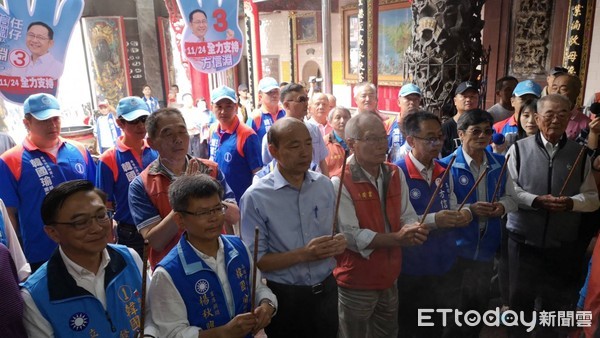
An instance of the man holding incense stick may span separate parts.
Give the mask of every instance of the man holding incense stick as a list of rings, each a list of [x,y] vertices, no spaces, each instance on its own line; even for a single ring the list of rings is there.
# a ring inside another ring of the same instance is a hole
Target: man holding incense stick
[[[268,325],[277,308],[277,300],[269,288],[262,283],[260,271],[256,270],[257,278],[255,297],[257,306],[251,310],[253,261],[248,250],[239,237],[228,235],[221,235],[227,205],[223,203],[224,190],[218,181],[207,175],[202,174],[194,176],[180,176],[169,186],[169,200],[174,212],[174,220],[180,228],[186,229],[178,243],[157,266],[152,279],[149,298],[153,320],[160,332],[160,337],[248,337]]]
[[[374,114],[359,114],[349,120],[345,128],[345,136],[347,144],[353,155],[348,158],[342,183],[337,176],[332,179],[336,190],[342,186],[339,214],[339,227],[348,240],[348,248],[337,258],[338,262],[334,272],[338,286],[340,327],[340,337],[395,337],[398,332],[398,291],[396,283],[401,267],[401,246],[419,245],[426,241],[429,231],[426,225],[421,225],[408,197],[409,193],[402,171],[396,166],[385,162],[387,155],[387,137],[385,129],[379,117]]]
[[[279,306],[277,315],[265,330],[268,337],[304,338],[309,337],[336,338],[338,329],[338,297],[336,283],[332,273],[335,266],[334,256],[341,254],[346,247],[346,239],[342,234],[332,235],[335,204],[335,194],[331,182],[326,176],[309,170],[312,157],[312,138],[304,122],[296,118],[286,117],[275,122],[267,134],[270,154],[278,161],[274,170],[254,183],[246,192],[240,201],[242,238],[247,245],[253,247],[255,239],[255,226],[259,228],[257,263],[267,281],[269,287],[278,298]]]
[[[576,161],[582,146],[568,139],[565,133],[569,120],[571,103],[566,97],[556,94],[550,94],[537,101],[538,111],[535,117],[539,130],[537,134],[518,141],[509,151],[510,158],[508,166],[511,183],[516,191],[514,197],[519,207],[516,211],[509,213],[507,225],[509,237],[509,303],[511,310],[522,311],[530,317],[534,309],[549,311],[572,310],[576,305],[580,265],[584,264],[577,250],[581,213],[595,211],[600,205],[596,185],[590,171],[590,160],[583,155],[580,161]],[[540,326],[534,331],[541,337],[565,336],[557,327]],[[527,334],[524,327],[514,327],[508,332],[513,336],[523,336]]]
[[[507,212],[516,209],[516,205],[505,193],[505,185],[506,175],[501,173],[505,157],[485,150],[493,134],[493,117],[486,111],[479,109],[472,109],[463,113],[457,122],[458,134],[462,144],[452,154],[441,161],[447,164],[454,155],[455,161],[451,168],[455,193],[459,203],[467,202],[474,218],[467,227],[456,229],[456,242],[458,250],[458,257],[454,269],[461,282],[458,308],[462,310],[475,310],[483,313],[487,308],[489,300],[490,281],[493,274],[493,259],[499,247],[501,238],[501,216]],[[482,326],[459,326],[451,325],[447,328],[451,336],[478,336]],[[499,189],[495,191],[499,181]]]

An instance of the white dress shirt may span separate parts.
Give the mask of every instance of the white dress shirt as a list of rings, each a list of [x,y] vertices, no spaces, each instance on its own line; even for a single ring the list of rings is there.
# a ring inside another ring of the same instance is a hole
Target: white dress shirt
[[[187,310],[184,302],[179,292],[175,286],[169,274],[163,267],[160,266],[155,269],[149,291],[149,300],[152,311],[152,321],[160,331],[158,337],[194,338],[198,337],[200,328],[196,326],[191,326],[188,320]],[[194,251],[218,276],[225,298],[229,313],[235,313],[235,307],[231,289],[228,279],[223,244],[221,238],[219,238],[219,246],[216,259],[203,253],[190,244]],[[277,307],[277,300],[275,296],[267,286],[261,282],[262,278],[260,271],[257,268],[257,283],[255,299],[257,307],[261,300],[268,299]],[[251,270],[252,272],[254,263],[247,247],[246,249],[251,263]],[[252,275],[250,275],[250,280],[252,283]]]

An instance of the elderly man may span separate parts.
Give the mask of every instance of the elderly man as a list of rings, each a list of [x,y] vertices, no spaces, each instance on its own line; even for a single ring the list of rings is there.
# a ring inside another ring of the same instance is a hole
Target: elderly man
[[[223,174],[215,162],[207,160],[194,158],[187,155],[189,137],[184,119],[179,111],[173,108],[163,108],[150,115],[145,123],[148,134],[147,143],[158,152],[159,157],[144,169],[131,183],[129,187],[129,206],[134,221],[140,234],[149,241],[149,261],[153,267],[177,244],[183,231],[173,220],[174,213],[168,199],[168,189],[172,181],[182,175],[193,175],[197,173],[205,173],[218,180],[226,191],[225,198],[229,208],[226,217],[226,224],[231,225],[238,222],[239,210],[235,203],[235,196],[226,182]],[[233,233],[233,229],[227,228],[227,233]]]
[[[123,135],[117,140],[117,144],[102,154],[99,159],[95,184],[107,194],[107,205],[114,213],[114,219],[117,223],[117,243],[122,244],[135,249],[139,255],[143,255],[144,240],[138,232],[131,214],[128,201],[128,192],[130,183],[138,175],[152,162],[158,157],[158,153],[148,145],[145,139],[146,135],[145,123],[150,113],[144,101],[140,97],[130,96],[120,100],[117,109],[117,117],[116,122],[123,131]]]
[[[534,308],[548,311],[571,310],[576,302],[579,277],[578,271],[583,263],[577,249],[578,232],[582,213],[596,210],[600,205],[596,185],[590,171],[590,162],[585,156],[581,162],[575,163],[581,146],[567,138],[565,134],[569,119],[571,103],[565,96],[551,94],[539,100],[536,122],[540,130],[537,135],[517,141],[508,153],[510,157],[508,168],[515,191],[514,197],[519,206],[518,210],[508,214],[507,228],[509,233],[509,273],[510,287],[509,304],[512,311],[522,311],[530,317]],[[547,337],[560,335],[556,327],[538,327],[539,336]],[[524,328],[514,328],[514,336],[525,335]]]
[[[96,168],[90,154],[83,145],[69,141],[60,137],[61,116],[59,102],[50,94],[33,94],[25,102],[23,108],[25,115],[23,122],[28,131],[28,135],[21,145],[17,145],[0,156],[0,176],[2,180],[0,187],[0,197],[6,205],[9,217],[16,230],[21,232],[24,252],[33,272],[48,259],[56,247],[55,243],[47,237],[43,230],[44,225],[40,213],[40,209],[43,199],[49,191],[62,182],[77,179],[86,179],[94,182]]]
[[[477,108],[479,103],[479,91],[478,86],[475,82],[469,81],[460,83],[456,89],[454,99],[454,103],[456,110],[456,114],[441,125],[445,138],[444,144],[441,152],[442,156],[446,156],[452,153],[460,144],[460,140],[458,135],[457,122],[465,111]]]
[[[398,333],[398,290],[395,285],[401,269],[401,246],[422,244],[427,238],[429,231],[427,227],[419,224],[416,214],[408,198],[409,192],[403,173],[397,166],[385,162],[387,153],[387,136],[381,120],[374,114],[359,114],[348,121],[345,128],[345,140],[353,154],[348,160],[343,182],[336,176],[332,180],[336,189],[342,188],[342,197],[340,201],[339,222],[340,228],[348,240],[348,247],[338,259],[338,264],[334,272],[338,284],[340,324],[340,337],[395,337]]]
[[[327,115],[330,111],[329,106],[329,101],[327,95],[319,92],[314,94],[310,100],[309,105],[309,110],[311,119],[308,122],[318,127],[321,135],[325,135],[331,132],[333,128],[329,124],[327,120]]]
[[[46,234],[59,245],[59,250],[55,250],[50,259],[23,284],[22,293],[25,305],[24,318],[25,327],[30,337],[61,337],[77,335],[89,337],[138,337],[141,323],[141,296],[146,294],[142,289],[142,261],[134,250],[120,245],[107,245],[107,235],[111,230],[112,222],[105,205],[104,194],[95,188],[91,182],[84,180],[73,180],[59,185],[48,193],[42,204],[41,211]],[[146,320],[148,327],[146,333],[155,336],[150,320]]]
[[[260,140],[252,129],[239,121],[237,114],[237,99],[234,90],[226,86],[222,86],[212,91],[211,95],[212,109],[219,123],[211,126],[209,154],[211,160],[217,162],[228,181],[238,201],[252,182],[253,175],[261,169],[263,165],[260,153]]]
[[[474,217],[467,227],[457,229],[455,234],[458,251],[458,257],[455,269],[461,281],[460,290],[460,298],[458,308],[465,311],[474,310],[483,313],[487,308],[489,300],[490,281],[493,274],[493,260],[501,242],[501,216],[516,209],[516,204],[505,193],[506,174],[499,176],[505,159],[502,155],[494,154],[486,150],[493,133],[493,117],[487,112],[480,109],[473,109],[462,114],[458,121],[458,133],[462,144],[451,155],[443,159],[443,163],[449,163],[452,157],[457,157],[451,169],[457,199],[461,203],[466,200]],[[483,325],[473,326],[464,325],[460,327],[451,324],[449,328],[450,336],[477,337]],[[481,175],[485,175],[473,193],[467,199],[467,195]],[[499,190],[495,191],[498,181],[500,181]]]
[[[273,77],[265,77],[259,81],[258,87],[259,95],[260,108],[254,111],[246,123],[256,132],[259,140],[262,140],[272,125],[279,119],[285,116],[285,111],[279,107],[280,93],[279,83]]]
[[[408,115],[418,111],[421,103],[421,91],[419,87],[411,83],[402,86],[402,87],[398,95],[398,104],[400,108],[400,113],[391,127],[390,137],[388,139],[388,145],[389,151],[388,160],[393,163],[403,158],[410,150],[410,146],[406,144],[406,140],[402,132],[403,122]]]
[[[518,115],[522,105],[530,100],[539,98],[541,94],[541,87],[536,82],[529,80],[524,80],[526,81],[519,82],[512,93],[512,96],[510,100],[511,104],[514,109],[513,115],[501,121],[494,124],[493,128],[496,133],[505,135],[511,133],[518,133]]]
[[[498,122],[504,120],[508,118],[514,114],[515,110],[511,103],[512,94],[514,90],[518,83],[518,81],[515,77],[511,76],[504,76],[496,81],[496,87],[495,91],[496,97],[500,101],[495,104],[486,110],[494,117],[494,122]]]
[[[547,86],[545,86],[541,92],[540,98],[549,94],[552,87],[554,79],[560,75],[564,74],[568,74],[568,70],[565,68],[561,66],[555,66],[547,72]]]
[[[303,86],[296,83],[290,83],[282,88],[281,93],[281,103],[286,113],[286,117],[291,117],[303,121],[307,114],[308,99]],[[316,171],[328,176],[328,169],[326,159],[328,155],[328,151],[318,126],[309,121],[304,122],[311,136],[313,149],[310,170]],[[274,160],[269,151],[267,136],[262,138],[262,160],[266,164]],[[264,167],[262,173],[266,174],[270,171],[271,165]]]
[[[568,98],[571,104],[570,107],[571,112],[566,131],[567,137],[574,141],[582,130],[588,128],[588,126],[591,121],[589,117],[583,114],[582,110],[576,106],[577,99],[581,90],[581,80],[576,76],[565,73],[557,76],[554,80],[549,90],[550,94],[559,94]]]
[[[273,125],[268,134],[269,150],[278,163],[272,172],[261,178],[246,191],[241,200],[242,239],[253,250],[255,238],[255,227],[259,228],[257,262],[269,287],[277,297],[279,306],[277,314],[265,330],[268,336],[279,337],[314,337],[335,338],[338,331],[337,290],[335,280],[332,274],[335,264],[333,257],[343,252],[347,242],[342,234],[332,236],[333,212],[335,205],[335,193],[331,183],[327,177],[309,170],[312,151],[312,138],[304,122],[294,118],[284,118]]]

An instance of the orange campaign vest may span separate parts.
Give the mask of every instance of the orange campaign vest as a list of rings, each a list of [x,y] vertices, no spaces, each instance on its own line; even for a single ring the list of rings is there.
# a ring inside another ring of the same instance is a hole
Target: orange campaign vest
[[[160,217],[164,219],[171,211],[172,209],[168,199],[168,190],[172,180],[160,173],[154,173],[150,174],[150,170],[153,166],[154,163],[148,166],[140,175],[146,192],[153,205],[154,205],[159,212]],[[179,229],[177,234],[169,242],[161,252],[149,247],[148,259],[153,269],[169,252],[178,242],[184,230],[183,229]],[[215,162],[198,158],[198,160],[209,168],[208,173],[212,178],[217,178],[218,168],[217,164]]]
[[[333,272],[339,286],[351,289],[376,290],[383,290],[393,286],[400,273],[402,263],[401,258],[401,247],[376,249],[370,254],[369,259],[365,259],[358,253],[347,249],[337,257],[337,266]],[[343,183],[351,196],[361,228],[370,229],[379,233],[385,233],[384,213],[376,211],[381,210],[381,204],[378,192],[368,179],[363,174],[357,162],[353,161],[347,165]],[[384,185],[387,189],[385,201],[386,205],[386,217],[391,227],[391,232],[398,232],[401,227],[400,217],[401,185],[398,167],[389,163],[385,163],[381,174],[384,175]]]

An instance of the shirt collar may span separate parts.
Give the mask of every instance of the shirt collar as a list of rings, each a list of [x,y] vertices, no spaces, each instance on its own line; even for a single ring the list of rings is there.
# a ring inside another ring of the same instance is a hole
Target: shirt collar
[[[29,151],[38,150],[43,151],[39,147],[32,142],[31,141],[28,137],[24,137],[26,138],[23,141],[23,145],[25,149]],[[65,143],[65,139],[59,136],[58,140],[58,148],[59,148]]]
[[[124,136],[122,135],[120,136],[119,136],[116,142],[117,144],[117,149],[121,152],[125,152],[130,151],[133,149],[123,143]],[[143,142],[143,150],[147,148],[149,148],[149,146],[146,139],[144,139]]]
[[[221,123],[219,123],[218,127],[218,131],[219,135],[221,135],[225,133],[230,134],[231,134],[235,133],[240,124],[239,117],[238,119],[237,115],[234,115],[233,118],[233,123],[231,124],[232,128],[230,129],[221,129]]]
[[[276,164],[275,167],[273,171],[273,187],[276,191],[286,186],[288,186],[292,187],[290,183],[286,180],[280,172],[278,167]],[[317,178],[317,174],[308,170],[305,173],[303,184],[312,182],[316,180]]]
[[[465,159],[466,164],[471,168],[474,161],[472,157],[468,154],[466,152],[463,147],[461,150]],[[487,164],[487,157],[485,153],[484,153],[482,165],[479,167],[485,167]]]
[[[94,272],[88,270],[82,267],[67,257],[62,248],[59,245],[59,251],[62,259],[65,264],[67,270],[75,279],[83,277],[90,274],[97,275],[99,271],[104,270],[108,265],[111,259],[106,248],[102,250],[100,266],[98,271]]]

